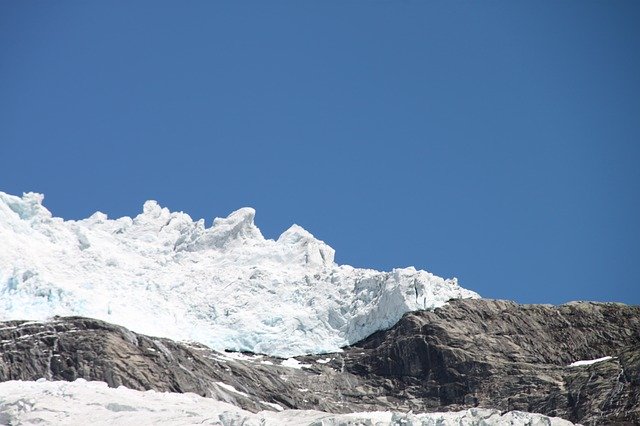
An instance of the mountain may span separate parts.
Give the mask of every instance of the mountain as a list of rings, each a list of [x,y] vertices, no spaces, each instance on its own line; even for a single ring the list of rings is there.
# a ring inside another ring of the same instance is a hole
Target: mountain
[[[459,287],[455,279],[448,280],[411,268],[382,272],[335,264],[333,249],[297,225],[293,225],[276,240],[265,239],[254,223],[254,209],[244,207],[225,218],[216,218],[208,229],[202,220],[194,221],[185,213],[173,213],[152,201],[145,202],[142,213],[132,219],[128,217],[111,220],[100,212],[78,222],[54,217],[42,204],[43,196],[32,192],[19,197],[0,193],[0,319],[45,319],[57,315],[78,315],[101,319],[145,334],[199,342],[213,348],[255,352],[286,357],[311,353],[333,352],[394,324],[407,312],[441,306],[451,298],[478,298],[477,293]]]
[[[477,299],[453,301],[436,310],[407,313],[397,324],[339,352],[285,359],[256,354],[215,351],[203,345],[183,343],[136,334],[124,328],[93,319],[77,317],[59,318],[46,322],[9,321],[0,325],[0,380],[98,380],[115,388],[122,386],[139,391],[188,392],[226,402],[249,412],[258,413],[268,410],[319,410],[326,413],[355,413],[365,419],[369,412],[430,413],[447,411],[466,418],[467,424],[481,424],[482,416],[495,417],[486,424],[549,424],[551,420],[522,412],[537,413],[587,425],[640,424],[640,308],[618,304],[582,302],[563,305],[519,305],[513,302]],[[442,414],[432,414],[437,417],[413,418],[413,424],[427,424]],[[495,409],[500,414],[518,415],[520,420],[508,423],[506,418],[497,418]],[[481,409],[476,419],[468,410]]]
[[[514,302],[485,299],[449,280],[410,267],[386,272],[335,264],[333,249],[295,224],[275,240],[265,239],[254,223],[255,210],[246,207],[214,221],[211,226],[148,201],[139,216],[112,220],[100,212],[80,221],[57,219],[42,205],[43,195],[30,192],[19,197],[0,192],[0,424],[79,424],[90,418],[99,424],[162,424],[277,425],[282,424],[345,425],[495,425],[640,424],[640,307],[611,303],[575,302],[564,305],[520,305]]]

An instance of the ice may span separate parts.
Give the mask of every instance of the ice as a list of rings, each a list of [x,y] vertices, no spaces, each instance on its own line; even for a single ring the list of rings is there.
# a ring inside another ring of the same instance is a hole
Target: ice
[[[165,425],[210,424],[229,426],[241,425],[248,426],[275,426],[320,424],[327,425],[357,424],[381,426],[386,425],[420,426],[473,425],[496,425],[567,426],[573,423],[558,418],[515,411],[503,413],[497,410],[476,408],[456,412],[417,414],[410,413],[372,412],[337,414],[307,410],[284,410],[278,404],[261,401],[264,405],[277,410],[252,413],[227,403],[189,393],[182,394],[132,390],[124,387],[110,388],[104,382],[89,382],[79,379],[74,382],[33,382],[11,381],[0,383],[0,423],[7,424],[75,425],[86,424],[89,418],[92,425]]]
[[[42,204],[42,194],[28,193],[20,197],[0,192],[0,320],[23,319],[44,320],[56,315],[83,315],[122,325],[140,333],[202,343],[217,350],[249,351],[287,358],[301,354],[334,352],[396,322],[408,311],[438,307],[453,298],[480,297],[475,293],[460,287],[455,279],[447,280],[411,267],[384,272],[335,264],[333,249],[299,226],[293,225],[276,240],[264,238],[254,221],[256,212],[250,208],[239,209],[225,218],[216,218],[208,229],[203,220],[194,221],[184,212],[171,212],[154,201],[145,202],[142,212],[134,218],[110,219],[100,211],[80,221],[67,221],[53,216]]]

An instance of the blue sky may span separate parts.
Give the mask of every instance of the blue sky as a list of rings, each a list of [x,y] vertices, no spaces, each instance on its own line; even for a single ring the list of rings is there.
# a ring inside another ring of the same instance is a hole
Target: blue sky
[[[46,193],[45,205],[57,216],[82,219],[98,209],[114,217],[138,214],[145,199],[156,199],[163,205],[208,221],[245,205],[257,208],[256,222],[267,237],[276,237],[295,221],[335,248],[338,262],[381,269],[413,265],[445,277],[457,276],[462,285],[487,297],[559,304],[573,299],[640,303],[640,166],[640,3],[631,1],[446,2],[442,1],[314,1],[170,2],[130,1],[0,1],[0,190],[16,194],[31,190]]]

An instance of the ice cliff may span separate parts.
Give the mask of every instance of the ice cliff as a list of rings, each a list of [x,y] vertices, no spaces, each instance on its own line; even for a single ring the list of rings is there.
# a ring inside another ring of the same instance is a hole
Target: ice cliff
[[[460,287],[454,279],[446,280],[425,271],[407,268],[384,272],[335,264],[333,249],[299,226],[293,225],[276,240],[265,239],[254,223],[255,210],[248,208],[239,209],[225,218],[216,218],[208,229],[203,220],[194,221],[184,212],[171,212],[154,201],[146,201],[141,214],[134,218],[124,217],[112,220],[99,211],[86,219],[75,221],[54,217],[42,204],[43,194],[27,193],[19,197],[0,192],[0,319],[46,319],[56,315],[83,315],[122,325],[140,333],[177,339],[198,341],[216,349],[243,350],[285,357],[303,354],[338,351],[340,347],[359,341],[377,330],[391,327],[405,312],[436,307],[453,298],[478,298],[478,294]]]

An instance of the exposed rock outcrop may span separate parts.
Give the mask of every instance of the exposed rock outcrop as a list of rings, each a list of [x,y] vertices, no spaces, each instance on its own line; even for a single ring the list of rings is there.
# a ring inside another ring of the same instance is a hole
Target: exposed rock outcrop
[[[114,387],[121,385],[134,389],[197,393],[226,401],[252,411],[285,408],[313,409],[336,413],[378,410],[425,412],[456,410],[478,407],[535,412],[586,424],[640,424],[640,307],[609,303],[573,303],[560,306],[542,305],[519,305],[514,302],[482,300],[456,300],[439,309],[408,313],[390,330],[379,332],[340,353],[302,357],[286,360],[257,355],[215,352],[201,345],[144,336],[98,320],[76,317],[57,318],[49,322],[8,321],[0,324],[0,380],[35,380],[42,377],[52,380],[102,380]],[[614,358],[585,366],[569,367],[573,361],[601,358],[606,356]]]
[[[398,399],[426,405],[428,409],[444,406],[455,409],[472,405],[543,413],[587,424],[640,423],[640,389],[637,384],[640,377],[640,308],[610,303],[573,303],[561,306],[539,305],[519,305],[513,302],[482,300],[473,301],[457,300],[433,312],[408,313],[392,330],[377,333],[356,346],[365,352],[347,361],[347,370],[365,377],[385,377],[396,395],[407,395]],[[612,355],[611,360],[581,367],[568,367],[573,361],[596,359]]]

